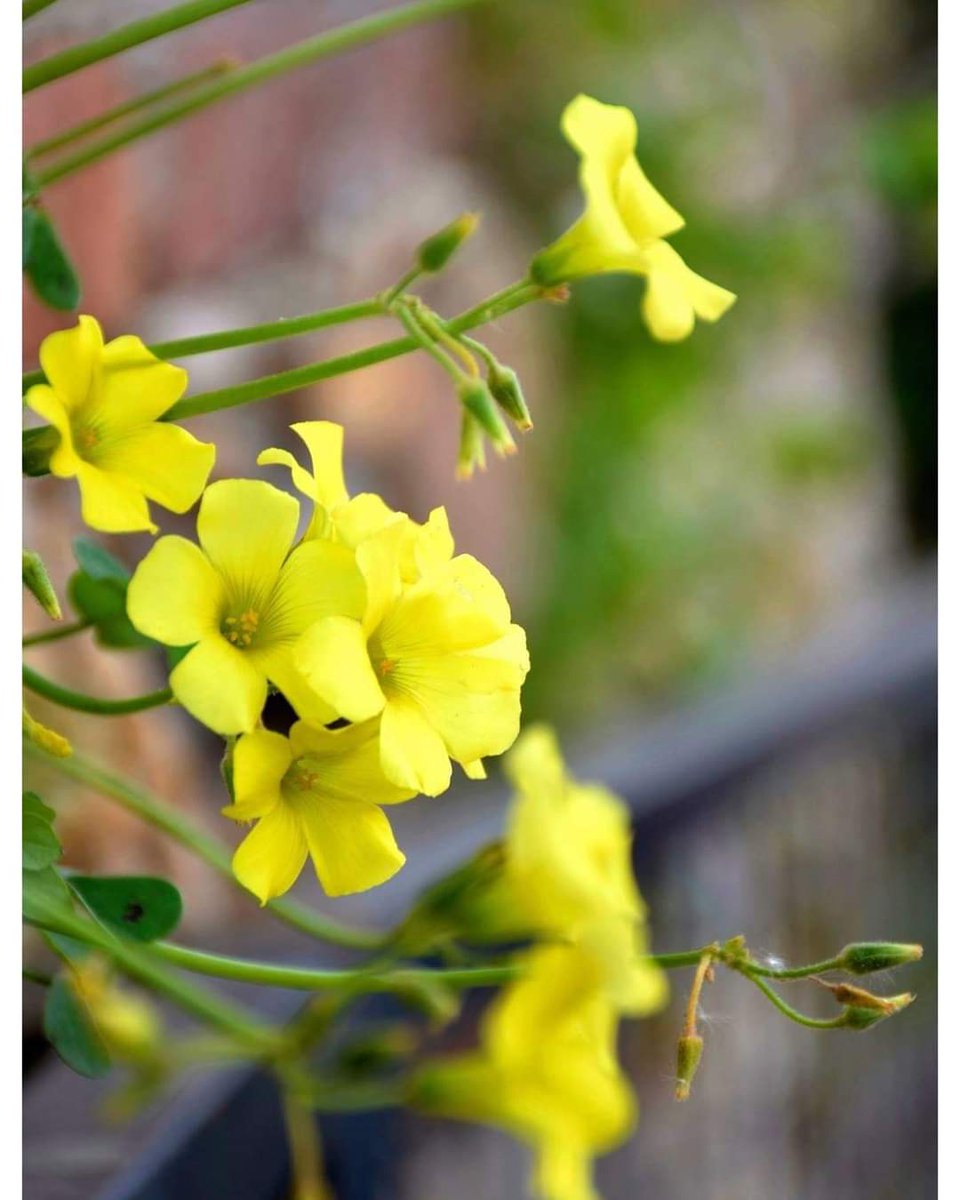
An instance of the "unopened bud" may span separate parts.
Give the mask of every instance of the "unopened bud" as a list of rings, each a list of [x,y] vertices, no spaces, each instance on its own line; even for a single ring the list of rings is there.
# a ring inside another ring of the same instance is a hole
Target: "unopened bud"
[[[854,974],[869,974],[920,960],[923,954],[923,947],[918,944],[878,943],[855,943],[845,947],[838,957],[838,967]]]
[[[518,377],[515,371],[498,362],[493,362],[490,368],[487,381],[491,392],[498,405],[522,432],[531,429],[533,425],[520,385]]]
[[[479,214],[467,211],[419,245],[417,253],[417,264],[420,270],[427,273],[434,273],[442,269],[464,241],[472,235],[479,222]]]
[[[466,411],[472,415],[489,438],[495,449],[501,456],[515,452],[516,446],[495,402],[489,387],[480,379],[466,378],[457,388],[458,398]]]
[[[462,480],[471,479],[477,466],[482,470],[486,469],[485,446],[482,428],[470,412],[464,409],[462,414],[460,440],[456,472],[457,478]]]
[[[681,1036],[678,1043],[675,1098],[679,1101],[686,1101],[689,1097],[692,1083],[698,1069],[703,1050],[703,1038],[696,1034]]]
[[[45,567],[39,555],[34,552],[23,550],[22,555],[22,576],[23,584],[32,593],[48,616],[55,620],[63,619],[59,602]]]
[[[22,711],[22,724],[23,734],[33,743],[54,757],[63,758],[71,756],[73,752],[72,746],[67,738],[37,721],[24,707]]]
[[[849,1005],[844,1008],[842,1024],[845,1027],[860,1031],[864,1030],[893,1015],[912,1003],[915,998],[913,994],[905,993],[894,997],[883,998],[884,1002],[883,1007],[869,1006]]]

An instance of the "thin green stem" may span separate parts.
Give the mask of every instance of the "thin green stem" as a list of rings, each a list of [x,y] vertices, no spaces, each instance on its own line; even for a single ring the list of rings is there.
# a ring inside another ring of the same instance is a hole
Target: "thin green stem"
[[[422,270],[419,265],[414,265],[399,279],[395,285],[382,294],[382,307],[387,308],[421,276]]]
[[[36,143],[26,151],[25,158],[31,162],[84,138],[132,114],[188,91],[202,84],[221,77],[238,66],[234,60],[224,59],[162,87],[143,94],[93,117],[70,127],[58,134]]]
[[[282,1085],[283,1108],[288,1142],[290,1150],[291,1200],[331,1200],[331,1196],[323,1178],[321,1145],[315,1117],[292,1087]]]
[[[645,961],[667,970],[697,965],[708,951],[712,950],[712,945],[688,951],[671,953],[653,954],[642,956]]]
[[[165,361],[297,336],[323,328],[330,327],[381,314],[383,310],[378,300],[373,299],[322,310],[306,315],[261,324],[152,344],[148,348],[154,355]],[[44,382],[45,376],[42,370],[37,369],[23,374],[22,387],[24,391],[35,384]]]
[[[795,1009],[785,1001],[762,979],[739,967],[732,968],[737,970],[753,983],[782,1014],[792,1021],[804,1027],[816,1029],[833,1029],[845,1027],[847,1023],[846,1014],[830,1019],[818,1019],[809,1017]]]
[[[453,380],[456,385],[467,381],[467,377],[461,366],[453,360],[449,353],[438,345],[432,334],[422,327],[413,314],[405,305],[395,305],[393,311],[410,335],[428,355],[434,359]]]
[[[53,758],[28,742],[26,752],[62,774],[96,790],[185,847],[249,897],[232,872],[230,852],[218,840],[197,827],[143,787],[100,766],[77,752],[69,758]],[[310,936],[328,942],[355,949],[374,949],[382,944],[382,936],[373,932],[349,927],[321,915],[304,905],[290,899],[275,899],[265,906],[275,917]]]
[[[40,633],[24,636],[22,640],[22,647],[26,648],[58,641],[70,637],[91,627],[92,622],[85,620],[81,620]]]
[[[49,7],[58,0],[23,0],[22,9],[22,18],[25,20]]]
[[[102,699],[68,689],[49,680],[24,664],[22,669],[23,685],[31,691],[63,707],[96,715],[107,716],[118,716],[134,713],[163,705],[172,702],[172,693],[168,687],[148,694],[121,700]]]
[[[101,37],[59,52],[24,70],[22,89],[24,93],[139,45],[246,3],[250,0],[190,0],[188,2],[113,30]]]
[[[224,1032],[254,1050],[262,1052],[278,1048],[279,1040],[274,1031],[258,1022],[239,1007],[181,978],[156,961],[151,948],[120,940],[89,920],[80,917],[68,910],[59,910],[40,918],[32,918],[29,923],[51,932],[78,939],[106,954],[124,974],[171,1000],[200,1020]]]
[[[210,104],[291,70],[346,50],[357,47],[421,22],[471,7],[484,0],[420,0],[414,3],[369,16],[306,40],[232,72],[227,78],[215,81],[195,91],[190,97],[131,123],[123,130],[65,158],[37,176],[38,186],[46,185],[96,161],[132,142],[196,112]]]
[[[841,969],[842,961],[837,955],[832,958],[804,966],[793,968],[772,968],[750,959],[741,964],[741,970],[751,975],[783,980],[800,979],[825,972],[830,970]]]
[[[165,414],[164,420],[181,420],[250,403],[254,403],[299,390],[325,380],[370,366],[420,349],[420,342],[411,336],[382,343],[345,355],[249,381],[239,385],[195,395],[180,401]],[[524,281],[506,289],[446,323],[447,330],[454,333],[488,323],[540,297],[541,289]]]

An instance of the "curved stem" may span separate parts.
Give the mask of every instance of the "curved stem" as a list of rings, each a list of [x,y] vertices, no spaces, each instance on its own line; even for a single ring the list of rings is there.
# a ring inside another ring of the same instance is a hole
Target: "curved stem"
[[[808,1017],[792,1007],[785,1001],[762,979],[745,970],[734,967],[754,984],[781,1013],[792,1021],[807,1028],[822,1029],[833,1029],[845,1027],[847,1022],[845,1014],[833,1019],[819,1019]]]
[[[173,693],[167,688],[143,695],[123,700],[108,700],[95,697],[68,689],[49,680],[24,664],[22,669],[23,683],[29,690],[63,707],[96,715],[115,716],[130,714],[171,703]]]
[[[180,420],[249,403],[253,403],[302,389],[318,382],[391,359],[420,348],[420,343],[411,336],[386,342],[352,353],[246,382],[242,384],[192,396],[178,402],[164,416],[163,420]],[[541,296],[541,289],[522,280],[446,323],[446,329],[454,333],[490,322]]]
[[[230,853],[218,840],[200,829],[146,789],[122,776],[109,771],[77,753],[68,758],[54,758],[28,743],[25,748],[26,752],[68,777],[93,788],[188,849],[249,897],[233,873]],[[290,899],[278,899],[269,902],[266,907],[278,919],[314,938],[354,949],[375,949],[383,943],[382,934],[349,927],[323,916],[304,905]]]
[[[415,3],[381,12],[318,35],[232,72],[229,76],[197,89],[192,96],[129,124],[125,129],[57,162],[36,176],[38,186],[47,185],[98,160],[132,142],[185,117],[221,99],[301,66],[369,42],[417,23],[473,6],[483,0],[421,0]]]
[[[331,1200],[331,1195],[324,1182],[319,1131],[313,1113],[300,1099],[291,1087],[282,1085],[283,1108],[290,1154],[290,1170],[292,1189],[292,1200]]]
[[[53,981],[51,976],[47,973],[36,970],[26,966],[22,966],[22,978],[26,981],[31,982],[42,987],[47,987],[51,986]]]
[[[24,636],[22,640],[22,647],[27,648],[60,640],[74,635],[91,627],[93,623],[85,619],[76,622],[58,627],[45,632]]]
[[[155,105],[173,96],[187,91],[201,84],[222,76],[237,66],[233,60],[223,59],[203,69],[155,90],[145,93],[89,119],[72,126],[52,137],[39,141],[26,150],[25,157],[28,162],[49,154],[104,128],[133,113]]]
[[[783,980],[800,979],[831,970],[840,969],[843,961],[837,956],[833,958],[804,966],[793,968],[776,968],[768,967],[752,959],[740,964],[743,972],[752,975]]]
[[[188,2],[113,30],[101,37],[59,52],[24,70],[22,89],[24,93],[126,50],[227,10],[249,2],[249,0],[190,0]]]

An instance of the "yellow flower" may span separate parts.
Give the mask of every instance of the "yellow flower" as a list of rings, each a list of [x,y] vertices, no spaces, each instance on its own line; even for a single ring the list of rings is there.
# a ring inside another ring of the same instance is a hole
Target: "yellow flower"
[[[416,583],[404,585],[402,569],[408,534],[405,521],[390,524],[358,545],[355,558],[366,583],[367,603],[361,620],[336,615],[317,622],[301,637],[294,660],[310,688],[343,717],[356,723],[381,714],[380,755],[385,776],[398,786],[437,796],[450,785],[450,759],[460,762],[472,777],[482,777],[482,756],[500,754],[513,743],[519,728],[521,685],[530,665],[523,630],[510,622],[510,609],[502,589],[487,569],[467,554],[436,564]]]
[[[342,463],[344,430],[336,423],[324,421],[294,423],[291,428],[306,445],[311,461],[312,473],[301,466],[290,452],[276,448],[264,450],[257,458],[258,465],[281,465],[289,468],[293,485],[314,504],[313,515],[304,539],[323,538],[340,542],[354,548],[366,538],[395,522],[404,522],[401,573],[405,582],[414,582],[432,567],[449,560],[453,553],[453,542],[444,508],[435,509],[423,526],[392,509],[375,493],[361,493],[351,499],[345,485]]]
[[[299,636],[314,622],[333,613],[360,618],[364,603],[364,585],[349,548],[324,541],[305,542],[292,549],[299,517],[298,501],[262,481],[228,480],[215,483],[204,492],[197,520],[200,547],[180,536],[162,537],[137,567],[129,586],[127,602],[130,619],[139,631],[167,645],[192,647],[171,673],[170,685],[175,697],[192,715],[221,735],[252,731],[263,709],[269,679],[298,707],[304,686],[292,666],[292,650]],[[319,723],[332,720],[336,713],[328,712]]]
[[[113,982],[108,964],[96,956],[90,955],[72,967],[70,975],[71,989],[84,1007],[111,1056],[119,1060],[134,1060],[156,1053],[163,1031],[158,1013],[148,1002],[120,988]]]
[[[539,948],[518,961],[527,968],[525,976],[505,989],[490,1006],[481,1025],[481,1052],[427,1064],[414,1080],[412,1102],[427,1112],[503,1127],[530,1144],[537,1156],[533,1187],[544,1200],[596,1200],[591,1177],[591,1157],[612,1148],[627,1138],[634,1121],[634,1099],[615,1059],[615,1015],[604,996],[597,967],[590,954],[574,947],[552,946]]]
[[[157,420],[180,398],[188,382],[185,370],[157,359],[136,336],[123,336],[105,344],[99,324],[91,316],[81,316],[76,327],[49,335],[40,346],[40,362],[49,383],[34,385],[25,396],[27,405],[56,429],[61,439],[50,459],[50,473],[63,478],[76,477],[80,488],[83,520],[91,527],[106,532],[158,531],[149,514],[148,499],[178,513],[186,512],[200,496],[214,463],[215,446],[199,442],[179,426]]]
[[[234,748],[233,770],[234,803],[222,811],[234,820],[258,822],[236,851],[232,867],[238,879],[264,903],[285,892],[295,883],[309,853],[324,891],[334,897],[369,889],[392,877],[405,862],[381,806],[409,800],[415,793],[389,784],[380,770],[376,730],[372,723],[335,732],[312,728],[302,721],[294,724],[288,738],[260,728],[240,738]]]
[[[619,1011],[640,1016],[660,1009],[667,999],[666,974],[643,958],[648,952],[645,923],[646,909],[635,883],[631,866],[629,813],[621,800],[601,785],[579,783],[568,776],[553,732],[544,726],[533,726],[524,733],[506,760],[506,771],[518,790],[507,820],[505,876],[511,919],[526,924],[534,931],[570,939],[592,950],[605,967],[605,989]]]
[[[613,272],[634,273],[646,277],[647,287],[642,313],[653,335],[661,341],[680,341],[692,332],[696,318],[716,322],[735,301],[736,295],[694,273],[664,238],[682,228],[685,221],[650,183],[635,157],[637,130],[635,118],[628,109],[603,103],[581,94],[566,107],[560,123],[565,136],[581,156],[580,181],[587,202],[582,216],[561,237],[533,258],[531,278],[548,287],[583,276]]]

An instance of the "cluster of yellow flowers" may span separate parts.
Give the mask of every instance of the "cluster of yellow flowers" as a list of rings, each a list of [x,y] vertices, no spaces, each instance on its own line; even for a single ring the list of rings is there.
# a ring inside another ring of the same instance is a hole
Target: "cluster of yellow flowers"
[[[629,816],[622,802],[601,785],[579,783],[567,775],[553,734],[541,726],[524,732],[506,763],[517,793],[508,818],[502,873],[474,900],[488,929],[507,936],[533,935],[539,944],[518,956],[523,974],[491,1003],[483,1022],[479,1052],[431,1063],[420,1070],[414,1085],[414,1103],[426,1111],[501,1126],[533,1145],[537,1156],[534,1189],[549,1200],[594,1200],[590,1166],[593,1155],[613,1148],[627,1137],[634,1122],[634,1100],[615,1056],[618,1017],[649,1015],[667,1002],[666,975],[646,957],[645,909],[631,871]]]

